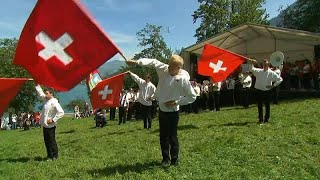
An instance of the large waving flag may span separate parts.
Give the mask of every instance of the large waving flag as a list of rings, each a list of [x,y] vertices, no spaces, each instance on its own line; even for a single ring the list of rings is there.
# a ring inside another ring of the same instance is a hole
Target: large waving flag
[[[81,5],[79,0],[38,0],[36,5],[26,23],[19,40],[14,59],[14,63],[27,69],[37,83],[50,87],[60,91],[67,91],[76,85],[93,71],[120,51],[118,48]]]
[[[123,86],[124,76],[125,78],[125,73],[122,73],[117,75],[110,78],[104,80],[100,82],[95,86],[91,92],[90,96],[91,102],[93,109],[111,107],[119,107],[120,93]]]
[[[98,70],[96,70],[94,71],[88,75],[86,81],[88,88],[89,86],[89,90],[92,91],[92,90],[98,83],[102,81],[102,80],[99,74]]]
[[[1,117],[8,107],[11,100],[16,96],[20,89],[24,84],[25,82],[29,80],[30,79],[24,78],[0,78],[0,117]]]
[[[213,82],[220,82],[226,79],[229,75],[231,73],[241,64],[245,61],[244,57],[217,47],[207,44],[204,47],[201,57],[198,62],[198,73],[205,76],[209,76],[212,78]]]

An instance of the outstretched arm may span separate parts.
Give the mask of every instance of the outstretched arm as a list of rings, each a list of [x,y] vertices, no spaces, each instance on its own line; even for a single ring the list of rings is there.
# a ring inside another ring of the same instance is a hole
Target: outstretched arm
[[[40,100],[45,100],[45,94],[42,89],[40,85],[36,85],[38,86],[35,86],[35,88],[39,97],[42,99]]]
[[[168,70],[168,65],[159,61],[160,60],[145,58],[143,58],[136,61],[134,60],[128,60],[125,62],[129,65],[134,65],[147,66],[151,66],[155,68],[156,70],[161,72],[162,70],[162,72],[166,70],[167,68]]]
[[[139,86],[145,82],[145,80],[144,80],[137,75],[131,72],[132,71],[127,71],[127,74],[131,75],[130,76]]]

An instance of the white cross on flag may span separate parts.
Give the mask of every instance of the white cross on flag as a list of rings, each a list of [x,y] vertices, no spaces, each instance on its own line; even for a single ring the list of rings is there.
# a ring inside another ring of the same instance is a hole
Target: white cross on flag
[[[19,40],[16,51],[14,60],[14,64],[24,67],[33,77],[37,83],[50,87],[60,91],[66,91],[74,87],[82,80],[101,65],[120,51],[118,48],[81,5],[79,0],[38,0],[36,5],[26,23]]]
[[[205,76],[209,76],[211,77],[213,82],[220,82],[226,79],[229,75],[231,73],[241,64],[245,61],[245,58],[241,56],[236,54],[214,46],[207,44],[204,47],[201,57],[198,62],[198,73]]]
[[[123,73],[104,80],[98,83],[92,90],[90,96],[91,102],[93,109],[103,108],[110,107],[119,107],[120,95],[121,90],[122,90],[125,73]]]

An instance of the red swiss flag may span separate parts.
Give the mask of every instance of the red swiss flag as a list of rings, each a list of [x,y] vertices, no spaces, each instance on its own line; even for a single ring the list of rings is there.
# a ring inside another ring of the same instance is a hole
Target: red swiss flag
[[[8,107],[11,100],[16,96],[20,89],[28,79],[24,78],[0,78],[0,117],[1,117]]]
[[[241,64],[245,61],[245,58],[241,56],[236,54],[214,46],[207,44],[204,47],[201,57],[198,62],[198,73],[205,76],[209,76],[212,78],[213,82],[220,82],[226,79],[229,75],[231,73]]]
[[[102,81],[97,84],[93,89],[90,96],[91,102],[93,109],[103,108],[110,107],[119,107],[120,95],[121,90],[122,90],[125,73],[122,73]]]
[[[32,76],[37,83],[50,87],[60,91],[67,91],[76,85],[88,75],[120,51],[107,35],[81,5],[79,0],[38,0],[36,5],[25,25],[20,37],[16,51],[14,60],[14,64],[24,67]]]

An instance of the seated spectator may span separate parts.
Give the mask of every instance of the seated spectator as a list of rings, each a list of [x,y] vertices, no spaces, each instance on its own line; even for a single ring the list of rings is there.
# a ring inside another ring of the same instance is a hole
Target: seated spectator
[[[98,110],[97,111],[94,119],[96,122],[96,128],[99,127],[104,127],[106,124],[106,115],[107,117],[106,112],[106,110],[104,109],[100,109]]]

